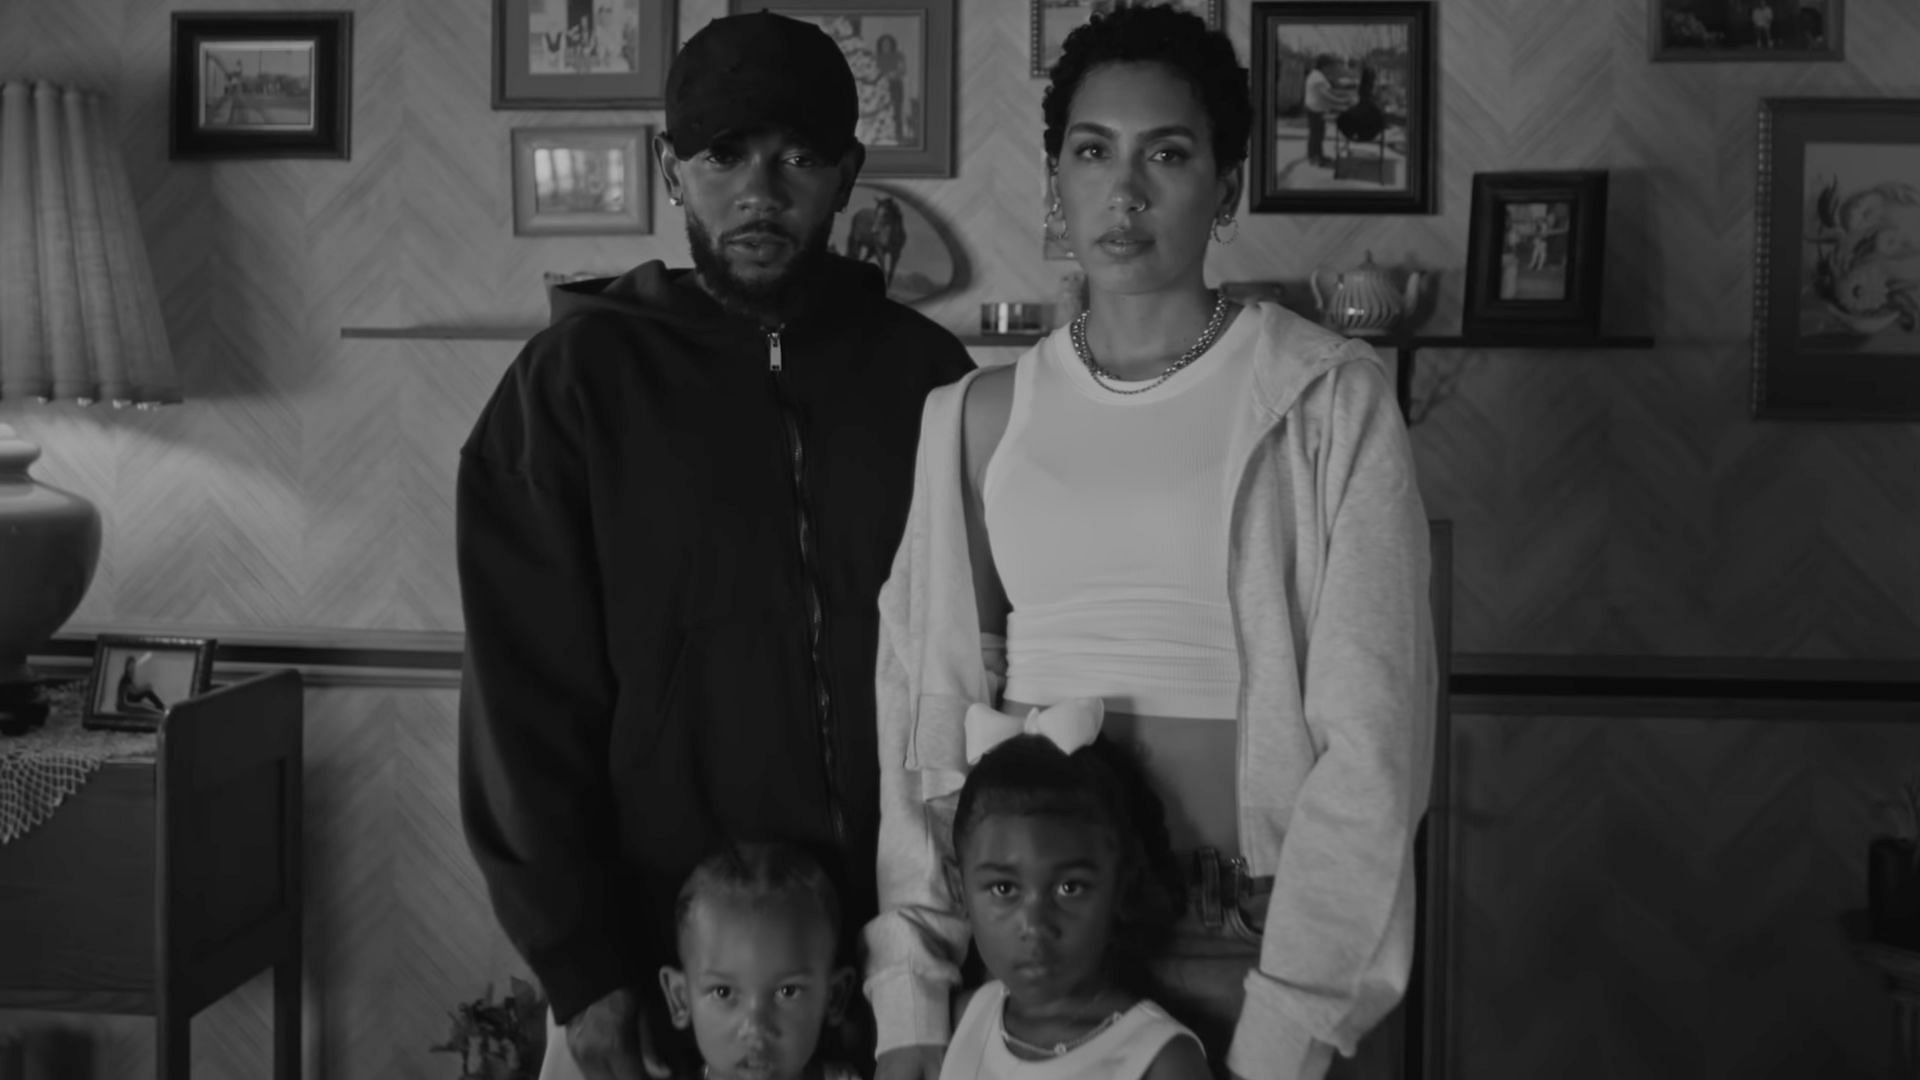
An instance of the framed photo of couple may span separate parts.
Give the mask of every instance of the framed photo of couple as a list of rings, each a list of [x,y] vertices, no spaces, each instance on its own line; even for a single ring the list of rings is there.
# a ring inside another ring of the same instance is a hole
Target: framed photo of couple
[[[1430,0],[1304,0],[1253,3],[1250,50],[1254,116],[1247,182],[1251,213],[1430,214],[1436,208],[1436,114],[1435,19]]]
[[[941,178],[954,176],[955,26],[956,0],[729,0],[729,14],[766,10],[819,25],[839,45],[853,73],[860,101],[856,136],[867,150],[863,178]]]
[[[1920,99],[1763,99],[1758,119],[1753,322],[1753,415],[1765,419],[1920,421]]]

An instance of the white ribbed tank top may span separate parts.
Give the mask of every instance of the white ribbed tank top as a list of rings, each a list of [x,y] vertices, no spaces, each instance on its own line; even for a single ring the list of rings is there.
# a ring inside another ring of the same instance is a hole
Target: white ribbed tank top
[[[1227,560],[1234,473],[1225,456],[1253,380],[1251,340],[1259,320],[1242,310],[1206,354],[1164,383],[1143,393],[1121,396],[1103,387],[1076,357],[1066,333],[1054,333],[1016,367],[1008,424],[982,478],[982,499],[993,559],[1011,606],[1007,632],[1007,700],[1042,704],[1077,696],[1101,696],[1111,710],[1148,716],[1233,720],[1237,712],[1239,663],[1227,592]]]

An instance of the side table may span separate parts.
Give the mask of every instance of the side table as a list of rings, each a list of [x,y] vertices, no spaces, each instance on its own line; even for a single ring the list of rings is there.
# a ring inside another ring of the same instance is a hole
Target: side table
[[[157,1080],[188,1080],[191,1066],[189,1035],[192,1017],[266,969],[273,971],[273,1079],[300,1080],[303,893],[301,867],[303,699],[300,673],[289,669],[263,674],[180,703],[162,720],[152,761],[111,762],[101,767],[44,822],[0,851],[0,1008],[147,1015],[155,1017]]]
[[[1872,940],[1864,934],[1865,912],[1851,913],[1845,919],[1857,955],[1881,971],[1887,978],[1887,989],[1893,1005],[1893,1035],[1891,1076],[1903,1080],[1920,1077],[1920,951]]]

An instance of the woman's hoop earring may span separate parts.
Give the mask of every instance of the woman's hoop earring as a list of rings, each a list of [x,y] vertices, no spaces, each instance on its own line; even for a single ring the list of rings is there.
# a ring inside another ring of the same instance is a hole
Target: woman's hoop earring
[[[1061,213],[1061,205],[1057,199],[1049,205],[1043,221],[1043,230],[1047,237],[1057,242],[1064,242],[1068,239],[1069,233],[1068,227]],[[1061,227],[1057,234],[1053,231],[1052,224],[1056,217],[1061,217]]]
[[[1237,220],[1231,216],[1216,219],[1211,230],[1211,235],[1216,242],[1222,245],[1232,244],[1237,237],[1239,229]],[[1221,233],[1222,226],[1232,226],[1232,231],[1223,237]]]

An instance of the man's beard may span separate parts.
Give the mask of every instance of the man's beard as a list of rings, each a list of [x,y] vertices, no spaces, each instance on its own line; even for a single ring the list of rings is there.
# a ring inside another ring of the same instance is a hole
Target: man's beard
[[[694,267],[702,286],[724,307],[768,322],[783,323],[800,309],[810,284],[827,255],[832,219],[825,220],[809,236],[797,237],[783,227],[769,222],[758,222],[739,227],[717,239],[693,213],[686,213],[686,225]],[[729,241],[757,233],[769,233],[784,239],[794,247],[792,256],[778,276],[759,280],[745,280],[735,273],[724,249]]]

